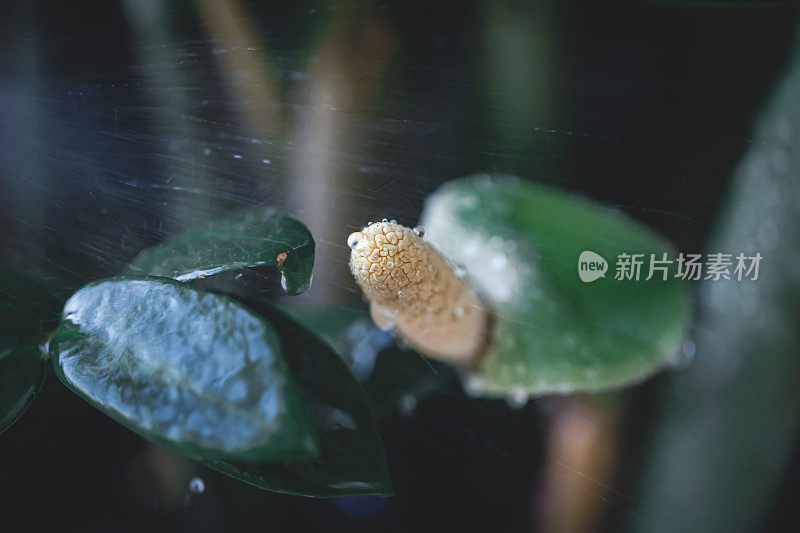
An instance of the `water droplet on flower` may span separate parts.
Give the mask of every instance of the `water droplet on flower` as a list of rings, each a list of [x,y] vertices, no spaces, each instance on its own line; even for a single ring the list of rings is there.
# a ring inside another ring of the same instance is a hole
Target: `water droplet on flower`
[[[351,249],[355,249],[358,245],[363,235],[361,232],[355,232],[351,234],[350,234],[347,240],[347,244]]]
[[[192,493],[197,494],[202,494],[205,490],[205,485],[203,480],[199,477],[195,477],[190,480],[189,485],[189,489]]]
[[[388,222],[388,219],[387,218],[383,218],[381,221],[381,222],[386,223]]]
[[[425,228],[419,225],[413,228],[413,233],[420,237],[423,237],[425,233]]]

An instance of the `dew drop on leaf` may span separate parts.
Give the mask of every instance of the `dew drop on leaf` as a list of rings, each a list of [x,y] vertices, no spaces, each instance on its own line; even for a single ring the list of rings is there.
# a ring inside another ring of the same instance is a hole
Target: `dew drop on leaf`
[[[198,494],[202,494],[205,490],[205,484],[202,478],[198,477],[195,477],[190,480],[189,485],[189,489],[191,493]]]

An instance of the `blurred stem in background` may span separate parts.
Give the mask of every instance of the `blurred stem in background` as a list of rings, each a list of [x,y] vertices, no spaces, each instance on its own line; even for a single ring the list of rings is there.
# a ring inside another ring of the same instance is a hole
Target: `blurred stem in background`
[[[392,60],[397,46],[393,30],[383,18],[373,13],[351,10],[332,18],[312,56],[306,75],[306,90],[294,132],[294,158],[290,168],[287,186],[291,211],[298,213],[315,238],[316,246],[315,273],[318,279],[309,292],[310,299],[319,302],[340,301],[352,292],[351,276],[347,266],[349,251],[346,245],[347,235],[354,230],[353,221],[364,224],[369,221],[361,220],[354,190],[358,190],[362,179],[352,162],[369,156],[365,151],[363,124],[370,116],[375,101],[379,101],[385,79],[382,73]]]
[[[186,164],[201,157],[199,147],[209,144],[211,132],[195,120],[196,106],[190,98],[190,91],[196,84],[176,49],[183,40],[176,35],[183,26],[170,18],[165,3],[158,0],[124,0],[124,5],[138,40],[134,48],[139,69],[153,96],[153,112],[155,123],[153,135],[159,145],[153,150],[164,153],[156,172],[160,175],[153,180],[162,186],[165,203],[169,203],[171,212],[165,214],[165,220],[172,224],[164,229],[167,234],[194,226],[210,216],[219,196],[213,193],[214,182],[208,171],[208,166],[203,164]],[[169,202],[174,191],[186,191],[189,195],[181,197],[183,201]]]
[[[622,418],[621,414],[622,396],[618,394],[606,395],[579,394],[553,399],[557,405],[550,419],[547,453],[535,503],[532,524],[534,530],[549,533],[575,533],[596,530],[613,491],[609,484],[615,473],[619,454],[618,441]]]
[[[520,2],[509,0],[489,1],[479,3],[483,43],[482,60],[484,64],[480,71],[487,86],[488,97],[482,112],[486,120],[490,142],[498,154],[514,162],[512,168],[496,169],[519,174],[530,174],[545,181],[560,181],[558,162],[551,152],[541,149],[549,140],[540,134],[544,130],[557,127],[565,117],[565,107],[562,101],[564,86],[562,75],[559,39],[561,32],[561,21],[556,0],[547,0],[532,2]]]
[[[532,176],[545,182],[563,181],[565,176],[560,159],[544,146],[554,142],[551,137],[541,134],[566,122],[567,108],[563,99],[565,88],[561,52],[565,48],[558,42],[563,32],[558,1],[523,2],[505,1],[483,1],[479,7],[483,24],[483,82],[487,84],[487,97],[482,114],[488,118],[487,142],[505,159],[512,161],[514,166],[503,170]],[[554,533],[589,531],[595,527],[606,504],[605,497],[614,474],[620,423],[620,398],[610,401],[605,396],[580,395],[555,399],[550,421],[544,469],[539,480],[532,518],[533,529]]]
[[[750,147],[736,170],[728,204],[707,253],[763,254],[758,281],[704,281],[699,290],[699,319],[696,329],[696,360],[688,369],[669,378],[664,393],[664,411],[648,452],[649,464],[645,466],[639,507],[633,514],[633,532],[721,532],[754,531],[762,524],[779,489],[797,433],[800,410],[800,337],[797,326],[800,321],[800,191],[797,180],[800,171],[800,42],[796,41],[787,72],[771,97],[750,141]]]
[[[44,76],[39,34],[35,21],[35,4],[25,3],[21,6],[0,6],[0,49],[7,51],[1,58],[5,75],[0,80],[0,101],[4,104],[0,115],[0,148],[15,146],[14,149],[0,150],[2,158],[0,186],[0,226],[4,229],[0,238],[3,244],[4,261],[20,270],[26,269],[31,278],[40,280],[47,277],[48,269],[44,266],[47,260],[43,249],[35,244],[46,239],[47,204],[45,200],[50,188],[49,175],[44,172],[43,156],[45,145],[40,135],[44,110],[38,103],[42,91]],[[12,46],[21,41],[21,36],[33,36],[25,39],[25,46]],[[17,8],[15,19],[3,15]]]
[[[233,110],[248,136],[258,141],[280,137],[284,129],[284,122],[279,105],[280,88],[273,73],[273,68],[264,40],[260,38],[244,6],[234,0],[200,0],[199,5],[200,17],[216,47],[226,52],[220,55],[219,61],[226,83],[225,88],[230,91]]]

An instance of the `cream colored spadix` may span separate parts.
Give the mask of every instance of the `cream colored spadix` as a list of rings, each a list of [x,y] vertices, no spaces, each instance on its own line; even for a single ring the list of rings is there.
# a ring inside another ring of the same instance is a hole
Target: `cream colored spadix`
[[[463,366],[473,366],[485,348],[489,318],[485,306],[475,293],[453,270],[441,255],[410,228],[391,222],[384,221],[372,224],[349,236],[348,243],[351,249],[350,269],[370,304],[371,317],[380,328],[387,330],[394,328],[406,341],[423,354],[457,363]]]

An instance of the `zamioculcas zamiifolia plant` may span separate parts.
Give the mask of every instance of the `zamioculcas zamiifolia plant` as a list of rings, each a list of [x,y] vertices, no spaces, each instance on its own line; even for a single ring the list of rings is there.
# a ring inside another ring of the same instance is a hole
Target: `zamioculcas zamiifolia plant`
[[[310,287],[315,243],[302,223],[271,208],[248,208],[194,230],[181,233],[138,255],[120,276],[94,281],[75,292],[64,304],[57,330],[36,311],[54,306],[52,296],[37,297],[30,283],[17,276],[4,276],[0,346],[0,432],[14,422],[35,397],[45,376],[45,360],[49,357],[58,379],[87,402],[151,441],[175,450],[221,472],[267,490],[318,497],[391,493],[392,486],[372,411],[381,417],[431,388],[458,388],[463,380],[474,393],[515,398],[577,390],[604,390],[639,381],[674,360],[690,316],[688,292],[679,280],[634,281],[599,279],[588,286],[578,278],[575,264],[583,251],[610,258],[623,251],[662,252],[670,248],[662,239],[625,216],[562,192],[504,176],[478,176],[448,183],[428,199],[421,222],[428,232],[386,220],[367,226],[349,237],[351,271],[369,304],[370,320],[363,305],[300,306],[256,297],[237,273],[247,268],[273,266],[281,270],[283,289],[292,296]],[[418,353],[435,359],[425,363]]]

